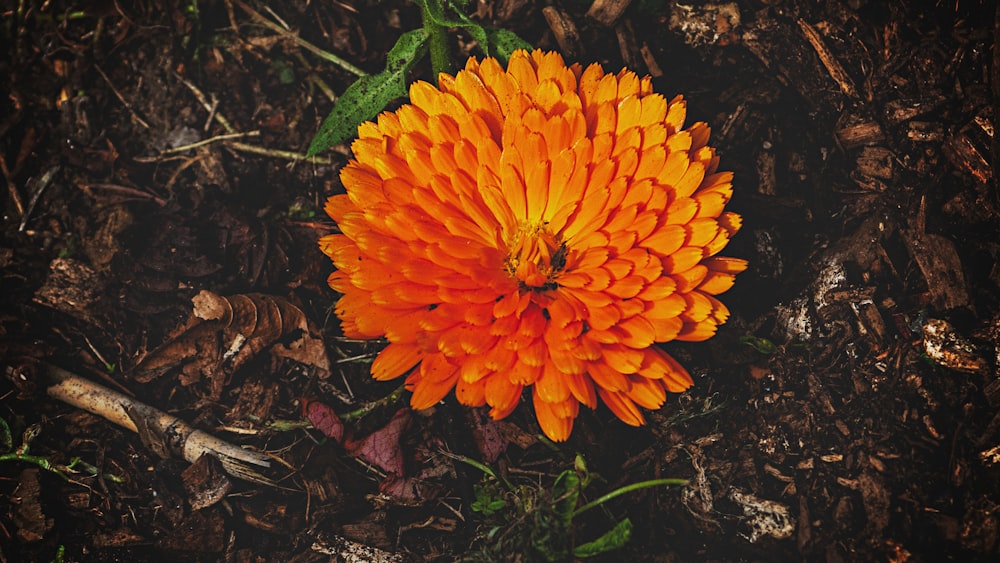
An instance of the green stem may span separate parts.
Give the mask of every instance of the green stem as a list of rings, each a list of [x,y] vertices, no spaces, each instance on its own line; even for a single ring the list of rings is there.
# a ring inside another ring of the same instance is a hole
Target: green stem
[[[644,481],[624,486],[608,493],[591,502],[580,507],[573,512],[573,518],[586,511],[612,499],[622,495],[639,489],[663,485],[684,485],[689,482],[685,479],[667,478],[669,479],[660,479]]]
[[[31,455],[14,453],[0,455],[0,462],[11,461],[17,461],[29,463],[36,465],[40,468],[53,473],[57,475],[65,480],[69,481],[68,477],[47,459],[43,457]]]
[[[452,61],[448,42],[447,29],[434,21],[428,9],[427,2],[435,0],[424,0],[421,4],[421,11],[423,27],[428,35],[429,41],[429,49],[434,80],[436,84],[438,75],[443,72],[450,73],[452,70]]]
[[[353,411],[340,415],[340,419],[345,422],[361,418],[377,408],[387,405],[391,405],[401,400],[405,390],[405,385],[401,385],[388,395],[378,400],[363,406]]]

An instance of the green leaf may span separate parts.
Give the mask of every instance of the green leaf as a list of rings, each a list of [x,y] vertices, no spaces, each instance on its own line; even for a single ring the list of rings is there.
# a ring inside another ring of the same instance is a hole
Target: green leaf
[[[557,478],[552,488],[553,504],[556,513],[561,520],[563,525],[567,529],[570,527],[575,511],[581,488],[580,478],[576,471],[572,470],[565,470]]]
[[[489,50],[502,64],[506,66],[508,60],[515,50],[522,49],[529,51],[533,49],[532,45],[513,32],[502,28],[487,27],[486,31],[488,39]]]
[[[621,521],[613,528],[595,540],[580,545],[574,548],[573,554],[575,557],[582,558],[590,557],[621,548],[630,540],[632,528],[631,522],[627,517]]]
[[[306,156],[313,156],[356,135],[358,125],[375,117],[393,100],[407,95],[406,77],[426,49],[427,35],[421,28],[403,34],[388,54],[385,70],[377,74],[360,78],[345,90],[311,142]]]
[[[0,453],[5,453],[11,451],[13,448],[12,434],[9,426],[5,419],[0,418]]]
[[[495,495],[496,491],[494,487],[485,487],[476,483],[473,487],[476,500],[470,504],[470,508],[475,512],[480,513],[488,517],[504,509],[507,504],[505,500]]]

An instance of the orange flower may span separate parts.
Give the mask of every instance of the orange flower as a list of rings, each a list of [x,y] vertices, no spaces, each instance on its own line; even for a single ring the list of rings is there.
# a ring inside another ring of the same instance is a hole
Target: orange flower
[[[598,396],[625,423],[638,426],[645,422],[639,407],[657,410],[670,392],[682,392],[693,383],[685,368],[654,344],[671,340],[700,341],[711,337],[730,313],[715,296],[729,289],[746,261],[717,256],[741,225],[740,216],[723,210],[731,195],[731,172],[717,172],[718,158],[708,145],[709,129],[703,122],[682,130],[687,106],[680,96],[670,101],[652,91],[651,81],[626,70],[606,75],[598,65],[567,67],[558,53],[517,51],[505,70],[495,59],[471,60],[454,77],[441,74],[438,87],[419,81],[410,87],[410,103],[361,125],[352,149],[355,157],[340,173],[347,194],[330,197],[325,207],[341,232],[323,237],[319,245],[337,266],[328,283],[342,295],[335,308],[347,337],[385,338],[390,342],[370,367],[374,379],[387,380],[406,374],[413,409],[429,408],[454,389],[459,402],[472,406],[490,405],[494,420],[511,413],[529,386],[539,426],[552,441],[567,440],[581,403],[595,409]]]

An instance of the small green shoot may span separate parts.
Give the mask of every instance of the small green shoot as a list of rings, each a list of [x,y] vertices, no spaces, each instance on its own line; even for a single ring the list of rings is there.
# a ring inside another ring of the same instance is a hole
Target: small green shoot
[[[632,524],[629,518],[622,519],[600,536],[584,543],[575,543],[576,532],[580,525],[576,519],[583,513],[629,492],[656,486],[687,484],[685,479],[659,479],[640,482],[615,489],[586,504],[579,504],[584,491],[596,478],[587,468],[583,456],[577,455],[573,468],[562,471],[553,482],[549,490],[538,484],[515,486],[484,464],[461,456],[454,456],[459,460],[482,471],[485,477],[482,483],[474,486],[475,499],[470,506],[473,512],[482,515],[489,526],[481,541],[487,543],[478,555],[489,560],[512,551],[530,553],[525,560],[563,561],[573,558],[587,558],[618,549],[625,545],[631,537]]]
[[[777,350],[777,346],[771,341],[767,339],[758,337],[751,335],[747,335],[740,337],[739,341],[743,344],[751,347],[762,354],[767,355],[771,355]]]
[[[532,46],[511,31],[482,25],[471,19],[465,12],[465,0],[415,0],[421,8],[422,28],[404,33],[389,52],[384,70],[374,75],[361,76],[345,90],[311,142],[306,156],[314,156],[356,135],[358,125],[375,117],[393,100],[407,96],[407,77],[429,51],[433,76],[443,72],[452,72],[455,67],[447,31],[460,28],[475,40],[481,52],[498,58],[504,63],[516,49],[530,50]]]
[[[12,451],[13,445],[11,430],[6,420],[0,417],[0,462],[12,461],[33,464],[44,470],[55,474],[67,481],[74,482],[67,474],[85,472],[93,475],[97,475],[97,468],[83,461],[78,457],[72,458],[69,464],[64,465],[55,463],[44,457],[30,454],[30,445],[38,436],[41,432],[41,426],[37,424],[30,425],[23,433],[21,445]],[[105,473],[105,478],[117,482],[122,482],[122,478]]]
[[[60,544],[57,549],[56,553],[51,563],[64,563],[65,559],[65,545]]]
[[[473,487],[476,499],[470,504],[471,511],[481,514],[486,517],[496,514],[507,507],[507,501],[502,497],[500,489],[493,482],[489,482],[483,485],[475,484]]]

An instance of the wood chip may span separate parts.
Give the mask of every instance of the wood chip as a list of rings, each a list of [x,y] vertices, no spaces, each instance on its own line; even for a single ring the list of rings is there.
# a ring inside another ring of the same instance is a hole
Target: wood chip
[[[856,89],[852,80],[839,62],[828,49],[819,34],[814,27],[802,19],[798,19],[797,22],[803,33],[816,52],[824,66],[844,94],[854,98],[858,97]]]
[[[925,199],[922,199],[916,228],[902,231],[904,241],[912,257],[917,264],[927,284],[932,303],[936,308],[943,311],[968,306],[970,301],[962,264],[953,242],[943,236],[924,232]]]
[[[874,145],[885,141],[885,135],[880,125],[872,119],[848,114],[841,117],[836,130],[836,137],[842,147],[846,150],[868,145]]]
[[[946,157],[954,166],[970,175],[980,182],[985,184],[992,181],[993,175],[990,159],[991,144],[993,143],[992,109],[986,106],[976,117],[965,125],[945,142],[943,146],[943,151]]]
[[[664,73],[655,58],[647,43],[643,43],[640,49],[640,53],[645,63],[645,65],[650,75],[655,78],[662,77]]]
[[[595,0],[587,12],[587,16],[605,26],[610,27],[615,24],[630,4],[632,0]]]
[[[641,72],[643,61],[641,57],[635,31],[629,19],[624,19],[615,26],[615,34],[618,41],[619,49],[626,67],[627,67],[640,74]]]
[[[577,27],[567,13],[553,6],[546,6],[542,12],[564,56],[569,59],[575,59],[582,55],[584,51],[582,42]]]

